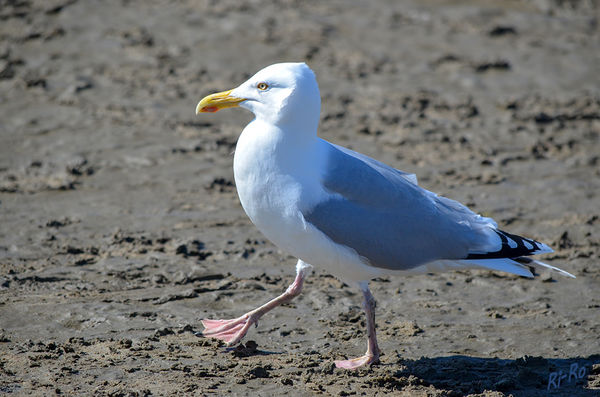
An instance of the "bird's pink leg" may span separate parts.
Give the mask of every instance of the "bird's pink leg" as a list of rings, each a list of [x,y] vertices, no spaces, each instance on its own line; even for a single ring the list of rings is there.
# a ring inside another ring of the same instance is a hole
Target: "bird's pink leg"
[[[261,306],[235,319],[221,320],[213,320],[207,319],[201,320],[204,327],[203,336],[219,339],[225,341],[229,346],[237,343],[245,336],[251,325],[256,324],[260,317],[276,307],[291,300],[300,294],[303,286],[304,281],[311,266],[302,261],[298,261],[296,278],[283,294]]]
[[[335,361],[336,368],[355,369],[365,365],[374,364],[379,363],[379,357],[380,351],[377,343],[375,325],[375,300],[370,291],[366,282],[364,283],[359,283],[364,296],[363,305],[366,316],[366,322],[368,338],[367,351],[363,356],[347,360],[343,360]]]

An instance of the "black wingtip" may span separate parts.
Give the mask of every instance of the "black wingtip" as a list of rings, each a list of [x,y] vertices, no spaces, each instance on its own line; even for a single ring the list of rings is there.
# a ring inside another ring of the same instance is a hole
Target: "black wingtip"
[[[508,233],[498,229],[495,230],[501,240],[502,244],[500,250],[486,253],[471,253],[464,259],[484,259],[513,258],[530,255],[538,253],[546,252],[545,245],[537,241],[520,236]],[[511,247],[509,241],[513,243]]]

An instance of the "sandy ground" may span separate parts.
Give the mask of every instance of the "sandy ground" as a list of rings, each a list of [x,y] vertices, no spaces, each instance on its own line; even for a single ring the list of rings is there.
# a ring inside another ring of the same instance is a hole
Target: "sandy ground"
[[[600,83],[599,3],[595,1],[398,1],[188,0],[170,1],[0,0],[0,395],[286,395],[571,396],[600,395]],[[351,372],[335,369],[332,360],[363,354],[365,341],[359,290],[316,269],[301,297],[265,317],[243,348],[229,350],[217,342],[196,336],[202,318],[235,317],[282,292],[293,278],[295,260],[265,240],[242,212],[233,183],[232,156],[238,134],[252,116],[240,109],[195,117],[194,106],[203,95],[233,87],[269,63],[306,60],[317,73],[323,98],[321,136],[417,174],[422,185],[496,219],[503,229],[545,241],[557,251],[544,259],[577,275],[575,280],[544,273],[534,280],[484,271],[467,271],[375,280],[371,285],[378,302],[377,323],[382,350],[382,365]]]

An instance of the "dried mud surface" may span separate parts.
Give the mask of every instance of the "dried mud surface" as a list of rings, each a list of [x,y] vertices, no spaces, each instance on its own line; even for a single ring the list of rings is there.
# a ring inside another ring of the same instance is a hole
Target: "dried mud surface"
[[[170,1],[0,0],[0,395],[277,395],[588,396],[600,394],[600,205],[600,37],[597,1],[344,1],[188,0]],[[371,285],[378,302],[377,323],[383,355],[381,365],[353,372],[334,369],[333,360],[363,354],[365,338],[359,291],[316,269],[300,298],[266,316],[238,348],[229,350],[215,341],[197,337],[201,318],[235,317],[282,292],[293,278],[295,260],[266,241],[247,219],[237,199],[232,172],[232,155],[238,134],[251,117],[241,109],[194,117],[196,101],[210,92],[231,88],[268,63],[305,59],[317,73],[323,97],[321,136],[417,174],[422,185],[496,219],[504,229],[548,242],[557,251],[544,259],[577,275],[575,281],[544,273],[534,280],[484,271],[467,271],[375,280]],[[560,386],[548,383],[553,372],[568,374],[575,364],[578,376],[564,377]]]

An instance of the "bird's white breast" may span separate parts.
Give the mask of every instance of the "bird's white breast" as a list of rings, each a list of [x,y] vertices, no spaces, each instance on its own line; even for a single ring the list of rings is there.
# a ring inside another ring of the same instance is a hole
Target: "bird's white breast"
[[[271,125],[255,120],[244,129],[238,141],[234,158],[234,176],[239,197],[244,210],[252,221],[266,237],[282,249],[310,264],[323,267],[343,279],[357,281],[379,276],[379,270],[365,264],[363,259],[353,250],[335,243],[305,220],[301,213],[329,195],[322,186],[320,173],[326,166],[326,153],[320,139],[296,139],[289,130],[284,131]]]
[[[307,148],[295,148],[283,131],[269,124],[254,121],[245,128],[238,141],[234,158],[234,174],[239,197],[244,209],[252,221],[266,236],[285,249],[290,249],[286,241],[288,236],[304,232],[304,224],[299,205],[307,200],[318,199],[320,185],[317,173],[318,151]]]

